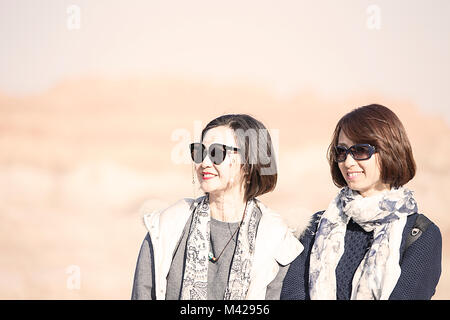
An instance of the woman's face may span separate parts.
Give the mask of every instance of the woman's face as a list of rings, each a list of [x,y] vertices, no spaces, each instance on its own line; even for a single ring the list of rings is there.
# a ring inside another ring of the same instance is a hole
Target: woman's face
[[[346,160],[338,163],[339,168],[350,189],[357,191],[364,197],[371,196],[383,191],[389,189],[389,185],[383,183],[381,179],[380,163],[379,154],[375,152],[370,159],[364,160],[354,160],[350,153],[348,154]],[[358,143],[349,139],[341,129],[338,139],[338,145],[340,145],[348,148]]]
[[[216,195],[227,192],[240,192],[242,175],[241,164],[241,158],[239,153],[231,151],[227,151],[227,154],[223,162],[217,165],[212,162],[208,154],[201,164],[194,163],[201,189],[205,192]],[[238,147],[233,130],[231,128],[224,126],[219,126],[208,130],[205,134],[202,142],[208,150],[210,145],[215,143],[233,147]]]

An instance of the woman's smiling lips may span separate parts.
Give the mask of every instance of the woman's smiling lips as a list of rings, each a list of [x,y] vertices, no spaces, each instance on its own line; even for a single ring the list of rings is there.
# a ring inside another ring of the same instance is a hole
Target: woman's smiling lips
[[[202,175],[202,179],[204,180],[208,180],[213,178],[217,175],[207,172],[203,172]]]
[[[363,173],[363,171],[348,171],[346,175],[348,180],[352,181],[356,179],[359,175]]]

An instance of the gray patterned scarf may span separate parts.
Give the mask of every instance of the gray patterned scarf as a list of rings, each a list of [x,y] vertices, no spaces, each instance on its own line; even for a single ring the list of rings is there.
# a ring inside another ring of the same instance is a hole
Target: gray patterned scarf
[[[367,232],[373,231],[373,243],[358,267],[353,278],[351,299],[378,299],[383,300],[388,299],[396,284],[401,272],[399,264],[400,256],[400,248],[403,231],[408,215],[417,212],[417,205],[410,190],[403,188],[393,189],[365,198],[357,192],[345,187],[331,203],[320,219],[311,253],[309,278],[311,299],[336,299],[336,268],[344,251],[344,242],[347,224],[351,218]]]
[[[189,236],[187,241],[186,252],[186,258],[181,295],[181,300],[206,300],[207,296],[208,256],[210,249],[210,216],[209,197],[205,196],[195,208],[193,214],[193,218]],[[242,225],[238,233],[236,249],[232,261],[228,284],[225,293],[224,300],[240,300],[246,297],[250,281],[250,275],[255,246],[255,242],[257,225],[257,210],[255,210],[255,201],[252,199],[247,202],[247,207]]]

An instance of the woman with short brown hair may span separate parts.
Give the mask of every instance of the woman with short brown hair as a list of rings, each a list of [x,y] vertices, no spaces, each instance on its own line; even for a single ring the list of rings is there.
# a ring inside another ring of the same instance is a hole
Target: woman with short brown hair
[[[418,214],[418,208],[412,192],[402,186],[414,177],[416,168],[410,144],[405,129],[396,115],[388,107],[373,104],[355,109],[341,118],[336,127],[328,151],[328,159],[334,184],[341,188],[336,198],[332,200],[327,209],[314,215],[313,224],[300,240],[306,249],[291,265],[284,281],[281,298],[287,299],[430,299],[434,294],[441,272],[441,261],[442,241],[439,228],[422,214]]]
[[[189,144],[193,165],[193,183],[195,170],[201,188],[205,195],[195,199],[185,198],[163,211],[145,214],[144,219],[148,232],[141,247],[136,268],[132,295],[132,299],[203,300],[279,299],[283,279],[289,265],[304,248],[279,215],[272,211],[256,198],[275,189],[277,178],[277,168],[270,134],[261,122],[246,114],[228,114],[214,119],[203,129],[200,141]]]

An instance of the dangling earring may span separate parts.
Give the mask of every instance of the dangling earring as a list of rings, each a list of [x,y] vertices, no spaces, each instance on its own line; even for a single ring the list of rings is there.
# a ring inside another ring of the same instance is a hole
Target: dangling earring
[[[194,198],[194,204],[195,208],[197,205],[196,198],[197,200],[196,191],[195,183],[194,172],[194,164],[192,164],[192,183]]]

